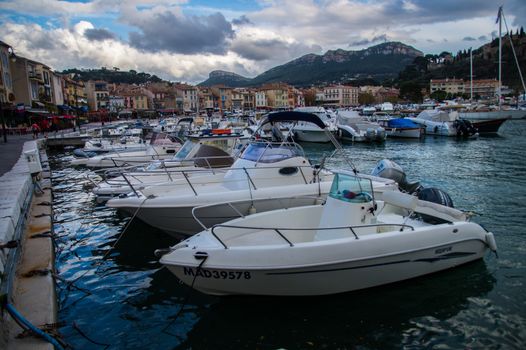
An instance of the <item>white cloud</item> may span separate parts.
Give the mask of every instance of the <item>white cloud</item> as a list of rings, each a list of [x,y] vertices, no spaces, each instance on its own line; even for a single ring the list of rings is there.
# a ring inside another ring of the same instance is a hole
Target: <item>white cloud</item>
[[[95,28],[91,22],[82,21],[74,25],[73,30],[61,28],[48,30],[36,24],[30,26],[11,23],[5,23],[0,29],[0,36],[6,42],[14,45],[17,54],[42,62],[59,71],[68,68],[89,68],[105,66],[110,67],[118,67],[125,70],[132,69],[156,74],[166,79],[196,83],[206,80],[210,71],[218,69],[243,71],[244,75],[262,68],[250,61],[230,52],[225,55],[188,55],[174,54],[164,51],[154,53],[142,52],[119,40],[91,41],[84,36],[84,30]],[[35,45],[35,38],[39,38],[38,43],[53,45],[52,49],[43,45]]]
[[[247,12],[239,11],[234,8],[222,9],[223,3],[217,2],[217,8],[194,5],[191,0],[94,0],[84,3],[54,0],[0,0],[0,10],[10,10],[0,15],[0,38],[14,46],[18,52],[57,68],[115,66],[125,69],[134,69],[157,74],[169,79],[196,82],[203,80],[211,70],[221,69],[252,76],[272,67],[311,52],[317,53],[336,48],[350,49],[350,44],[363,44],[352,49],[363,48],[384,38],[409,44],[427,53],[465,49],[468,45],[462,38],[488,36],[496,27],[494,23],[497,7],[493,0],[443,0],[439,2],[422,0],[258,0],[260,9]],[[526,0],[503,0],[508,24],[526,26]],[[198,30],[212,14],[220,14],[218,22],[226,29],[231,24],[232,32],[211,41],[219,45],[215,47],[202,38],[211,39],[210,32],[219,26],[209,26],[210,30]],[[27,21],[33,21],[33,16],[45,19],[40,23],[49,23],[44,27]],[[130,39],[140,50],[125,42],[127,38],[141,39],[138,43]],[[240,17],[245,19],[242,25],[229,22]],[[199,50],[189,47],[188,40],[193,46],[203,42]],[[166,19],[171,23],[156,23],[154,19]],[[123,33],[123,27],[136,34]],[[112,30],[119,30],[120,40]],[[98,36],[105,40],[88,40]],[[115,21],[120,22],[120,27],[115,29]]]

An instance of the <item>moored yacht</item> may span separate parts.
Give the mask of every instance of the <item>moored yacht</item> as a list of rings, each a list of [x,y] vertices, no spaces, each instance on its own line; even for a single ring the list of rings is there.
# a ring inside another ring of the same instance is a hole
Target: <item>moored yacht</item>
[[[496,252],[496,244],[493,235],[477,224],[469,221],[463,211],[419,199],[411,195],[394,191],[384,193],[382,200],[376,199],[371,181],[344,171],[337,171],[325,204],[276,210],[238,218],[203,231],[166,250],[157,250],[161,262],[184,283],[204,293],[216,295],[244,294],[249,295],[322,295],[346,292],[397,282],[451,268],[482,258],[488,248]]]
[[[91,168],[103,168],[118,167],[136,165],[152,161],[172,158],[182,145],[182,140],[164,133],[160,133],[153,135],[149,143],[145,149],[132,151],[120,152],[113,152],[84,159],[76,159],[71,162],[72,165],[84,165]]]
[[[97,197],[97,202],[104,202],[113,197],[133,191],[141,190],[147,187],[180,179],[184,176],[186,171],[210,169],[209,175],[221,169],[230,167],[242,151],[248,141],[248,137],[238,134],[215,134],[211,131],[190,135],[172,159],[154,161],[146,166],[135,167],[106,172],[104,180],[98,182],[92,191]],[[206,172],[200,172],[203,176]]]
[[[459,118],[458,112],[454,111],[445,111],[438,109],[433,110],[425,110],[423,111],[415,117],[407,118],[409,120],[417,124],[419,124],[425,127],[425,134],[441,136],[453,136],[470,138],[478,136],[478,132],[469,121],[465,120]]]
[[[327,143],[331,141],[326,132],[327,131],[336,134],[337,130],[336,123],[336,118],[334,114],[328,111],[323,107],[299,107],[293,110],[299,112],[311,113],[317,115],[322,122],[327,126],[324,130],[309,122],[303,121],[297,122],[292,128],[294,136],[297,141],[306,142]]]
[[[250,143],[242,154],[227,171],[213,175],[205,174],[201,171],[184,172],[182,179],[153,186],[108,201],[107,206],[119,209],[137,217],[147,223],[170,233],[192,234],[199,231],[201,226],[192,215],[194,208],[227,201],[237,203],[237,208],[225,205],[221,208],[202,208],[200,216],[204,224],[208,225],[223,222],[236,217],[241,212],[243,216],[256,212],[316,203],[320,197],[326,197],[334,174],[320,167],[311,164],[298,144],[287,142],[269,142],[261,140],[255,140]],[[315,114],[297,112],[280,112],[269,114],[261,124],[261,128],[267,123],[294,122],[301,121],[313,123],[323,129],[327,128],[326,124]],[[383,192],[399,189],[395,181],[378,178],[374,178],[374,189],[378,196]],[[334,140],[339,147],[331,133],[327,131],[330,139]]]

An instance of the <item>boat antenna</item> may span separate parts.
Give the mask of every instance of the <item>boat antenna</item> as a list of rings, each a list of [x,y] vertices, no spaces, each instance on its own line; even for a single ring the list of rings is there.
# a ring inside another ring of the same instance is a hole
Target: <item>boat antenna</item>
[[[500,13],[501,17],[504,21],[505,26],[512,50],[512,51],[516,65],[518,70],[522,85],[524,94],[526,94],[526,86],[518,60],[511,35],[503,12],[502,7]]]

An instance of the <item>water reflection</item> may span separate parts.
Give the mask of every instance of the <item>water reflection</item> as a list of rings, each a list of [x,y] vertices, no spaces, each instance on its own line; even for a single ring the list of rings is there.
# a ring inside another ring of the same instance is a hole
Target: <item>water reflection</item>
[[[153,253],[155,249],[166,247],[175,242],[169,236],[135,219],[122,234],[129,219],[95,202],[85,176],[90,172],[80,168],[72,169],[62,162],[64,155],[59,153],[50,159],[53,172],[55,232],[59,235],[56,265],[59,275],[60,321],[66,322],[60,331],[68,343],[79,349],[97,348],[72,328],[73,321],[88,335],[101,342],[110,343],[112,349],[137,348],[247,349],[394,348],[491,348],[496,347],[523,348],[526,340],[526,302],[523,287],[526,282],[526,255],[524,207],[521,203],[526,199],[526,139],[519,137],[526,132],[526,121],[509,124],[500,137],[482,137],[477,140],[462,141],[428,138],[414,142],[391,140],[382,145],[348,144],[344,149],[361,172],[369,173],[379,159],[391,158],[403,167],[411,181],[421,181],[424,185],[441,187],[452,196],[457,207],[474,211],[480,214],[473,219],[495,233],[500,250],[500,260],[488,255],[481,261],[431,276],[360,292],[317,298],[212,297],[190,290],[159,264]],[[309,158],[319,162],[323,156],[332,152],[332,145],[308,145],[303,146]],[[336,157],[329,166],[342,167],[342,159]],[[189,294],[190,298],[174,323],[174,319]],[[89,292],[69,287],[65,281],[74,281],[76,286]],[[167,332],[161,331],[172,322]]]
[[[233,349],[241,347],[263,349],[287,348],[291,349],[308,348],[398,348],[413,341],[415,337],[421,337],[420,331],[411,336],[412,321],[425,316],[441,320],[449,319],[469,307],[473,298],[482,299],[492,290],[495,280],[486,268],[484,262],[478,261],[457,269],[414,280],[358,292],[348,293],[327,297],[304,298],[234,297],[221,298],[203,313],[199,314],[199,320],[189,333],[188,338],[179,348],[208,349],[214,348]],[[448,339],[440,339],[446,343]]]

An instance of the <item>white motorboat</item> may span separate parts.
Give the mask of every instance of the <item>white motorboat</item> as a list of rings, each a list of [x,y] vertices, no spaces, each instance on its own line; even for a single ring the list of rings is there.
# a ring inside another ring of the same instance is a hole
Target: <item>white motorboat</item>
[[[492,233],[467,219],[463,211],[419,199],[408,194],[393,191],[384,193],[383,200],[375,200],[371,180],[357,177],[351,172],[339,171],[335,175],[329,195],[325,204],[270,211],[239,218],[203,231],[166,250],[157,250],[156,255],[162,255],[160,262],[186,284],[204,293],[216,295],[257,295],[294,296],[334,294],[388,284],[444,270],[482,258],[488,247],[496,252],[496,244]]]
[[[355,111],[338,111],[337,125],[339,138],[344,141],[357,142],[383,142],[386,138],[386,133],[384,128],[377,123],[366,120]]]
[[[386,130],[387,137],[394,138],[414,138],[419,139],[425,136],[425,129],[422,124],[418,124],[406,118],[391,118],[389,117],[384,119],[378,119],[378,124],[382,126]]]
[[[230,167],[248,142],[248,137],[238,134],[225,134],[201,133],[188,136],[187,140],[172,159],[154,161],[146,166],[135,167],[120,170],[116,173],[110,170],[106,175],[105,179],[96,183],[92,191],[96,196],[98,202],[104,202],[116,196],[143,189],[149,186],[170,182],[184,177],[185,172],[200,169],[211,169],[208,173],[202,171],[198,174],[214,174],[220,169]]]
[[[474,137],[478,136],[477,130],[472,125],[469,121],[465,120],[459,118],[458,112],[454,111],[443,111],[439,109],[433,110],[425,110],[423,111],[415,117],[407,118],[415,123],[425,126],[425,133],[431,135],[445,136],[452,137],[450,136],[467,137]]]
[[[376,112],[376,108],[373,106],[367,106],[362,108],[362,115],[367,116],[372,115]]]
[[[317,126],[307,121],[300,121],[293,126],[292,131],[294,136],[297,141],[305,142],[324,143],[331,142],[326,132],[328,131],[334,134],[338,131],[336,124],[336,118],[333,114],[321,107],[300,107],[293,110],[295,111],[316,114],[323,122],[326,126],[326,129],[321,129]]]
[[[182,141],[172,136],[162,133],[153,135],[146,149],[133,151],[121,152],[114,152],[87,158],[79,158],[71,161],[71,165],[84,165],[90,168],[104,168],[130,166],[147,163],[152,161],[172,158],[182,145]]]
[[[235,209],[226,204],[221,208],[205,208],[200,211],[200,216],[206,225],[224,222],[236,217],[240,211],[244,215],[256,212],[316,203],[319,198],[327,196],[331,183],[333,174],[321,168],[311,165],[299,144],[284,142],[276,143],[257,140],[250,143],[245,150],[228,171],[213,175],[205,174],[201,171],[184,172],[182,179],[145,188],[108,201],[107,206],[119,209],[137,217],[150,225],[172,234],[193,234],[202,228],[192,215],[194,208],[227,201],[237,203]],[[327,128],[326,124],[315,114],[297,112],[280,112],[268,114],[261,127],[269,123],[311,121],[323,129]],[[399,190],[395,181],[370,176],[374,179],[374,190],[379,197],[383,191]],[[329,131],[328,135],[341,150],[340,146]]]

